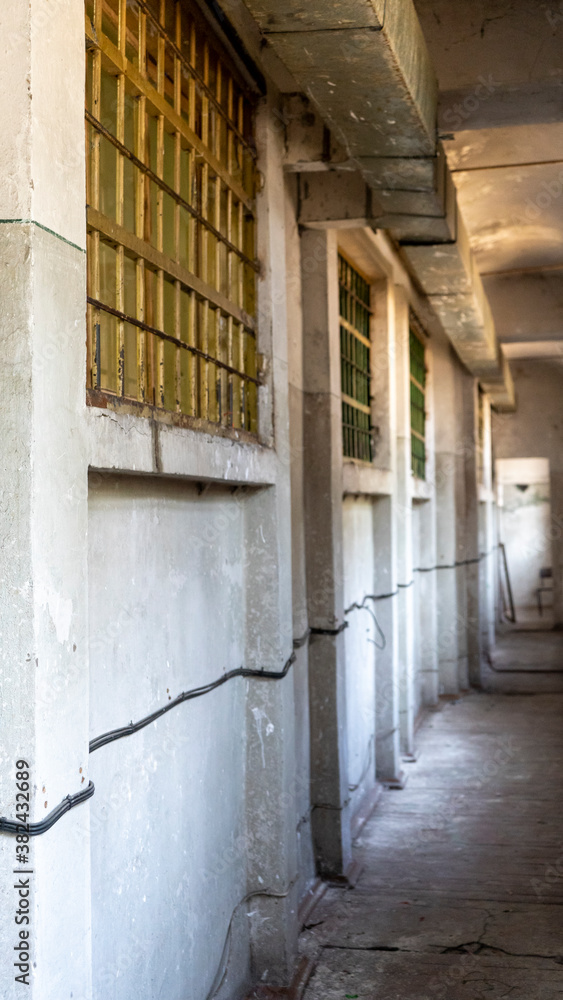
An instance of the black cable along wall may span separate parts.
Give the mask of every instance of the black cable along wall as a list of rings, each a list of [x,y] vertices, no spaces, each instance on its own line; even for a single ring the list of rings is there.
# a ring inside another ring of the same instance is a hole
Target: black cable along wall
[[[188,701],[193,700],[213,691],[235,678],[255,678],[261,680],[279,681],[285,678],[295,660],[295,653],[293,651],[280,671],[270,671],[251,669],[240,667],[227,672],[216,680],[206,685],[183,692],[168,704],[138,721],[100,735],[89,742],[89,753],[93,752],[107,744],[134,734],[152,723],[171,710]],[[23,824],[18,821],[0,817],[0,832],[11,834],[26,833],[30,836],[36,836],[44,834],[68,811],[92,797],[95,791],[94,783],[90,780],[87,788],[73,795],[69,795],[42,820],[34,823]],[[407,584],[398,584],[396,590],[387,594],[373,595],[365,595],[361,603],[355,602],[344,611],[345,617],[355,610],[367,610],[372,617],[382,642],[380,646],[372,639],[377,648],[383,650],[386,645],[386,638],[374,614],[367,606],[366,601],[377,602],[395,597],[401,589],[407,589],[413,585],[414,579]],[[293,642],[294,650],[303,647],[313,635],[338,635],[349,625],[346,621],[334,629],[309,628],[304,636]],[[489,552],[474,558],[457,562],[451,565],[439,565],[428,568],[417,568],[414,572],[425,573],[443,569],[454,569],[458,567],[478,563],[493,552]]]

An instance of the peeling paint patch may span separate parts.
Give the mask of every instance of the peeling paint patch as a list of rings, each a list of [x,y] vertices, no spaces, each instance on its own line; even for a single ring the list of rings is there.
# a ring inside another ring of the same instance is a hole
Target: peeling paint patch
[[[272,735],[270,734],[274,732],[274,726],[269,719],[266,713],[258,707],[253,707],[252,711],[256,724],[257,732],[260,742],[263,768],[266,767],[264,742],[262,730],[262,724],[264,720],[268,720],[265,731],[266,736]]]
[[[71,598],[66,598],[55,592],[51,591],[43,596],[40,602],[42,606],[47,608],[50,616],[55,628],[58,642],[62,644],[69,640],[70,628],[73,606]]]

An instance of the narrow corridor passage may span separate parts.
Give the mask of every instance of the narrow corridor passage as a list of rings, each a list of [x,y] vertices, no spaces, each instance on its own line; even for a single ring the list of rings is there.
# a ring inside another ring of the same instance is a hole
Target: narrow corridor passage
[[[355,889],[329,889],[309,918],[301,945],[308,954],[317,953],[318,965],[305,994],[305,1000],[427,1000],[440,997],[449,1000],[548,1000],[563,996],[563,811],[561,796],[563,757],[563,694],[513,695],[474,692],[457,700],[445,701],[427,717],[418,736],[419,760],[408,767],[409,781],[404,791],[386,791],[356,844],[356,857],[363,869]]]

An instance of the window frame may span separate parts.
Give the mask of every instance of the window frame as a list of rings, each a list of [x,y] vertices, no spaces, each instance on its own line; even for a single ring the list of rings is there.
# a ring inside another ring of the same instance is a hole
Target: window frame
[[[87,404],[157,419],[163,422],[256,441],[258,436],[258,394],[261,362],[257,346],[258,285],[256,189],[256,95],[251,93],[234,62],[192,1],[188,9],[190,66],[183,51],[182,22],[186,10],[172,0],[161,0],[159,18],[145,0],[136,0],[137,36],[132,36],[128,24],[129,11],[125,0],[114,0],[115,39],[106,36],[108,12],[100,0],[87,0],[85,17],[87,64],[91,66],[91,108],[86,110],[88,181],[88,278]],[[116,218],[101,213],[99,146],[102,141],[113,147],[116,167]],[[108,363],[115,374],[115,392],[100,380],[100,314],[110,316],[115,329],[115,358],[110,340]],[[92,111],[102,110],[100,84],[102,66],[117,79],[117,106],[114,133]],[[99,242],[116,251],[116,301],[101,301]],[[123,201],[117,206],[127,160],[135,172],[134,227],[123,226]],[[138,216],[148,212],[138,185],[154,185],[158,235],[155,243],[148,241]],[[123,257],[135,262],[137,294],[134,311],[123,308]],[[125,392],[124,329],[135,344],[136,394]],[[136,101],[134,150],[124,141],[124,96],[132,88]],[[179,264],[178,218],[180,207],[186,211],[188,237],[193,253],[189,268]],[[173,205],[175,258],[164,252],[164,199]],[[154,164],[142,144],[142,133],[150,117],[158,121],[158,147]],[[201,251],[199,246],[213,243],[210,254],[215,250],[215,282],[201,275]],[[149,273],[154,292],[153,317],[146,315],[146,286],[139,291],[139,270]],[[174,145],[174,174],[172,185],[163,165],[165,131]],[[187,153],[190,169],[187,198],[179,174],[180,149]],[[196,165],[205,175],[205,199],[192,196]],[[156,49],[151,76],[147,69],[147,25],[149,21]],[[173,331],[164,321],[163,297],[174,294]],[[247,309],[243,283],[250,268],[252,272],[251,313]],[[228,295],[221,292],[220,251],[226,261]],[[253,236],[252,254],[247,253],[245,222],[251,215]],[[238,302],[233,300],[233,260],[237,260]],[[215,94],[209,76],[210,52],[214,52]],[[233,203],[237,206],[239,230],[232,234]],[[165,397],[165,372],[177,391]],[[131,36],[137,43],[137,67],[131,60]],[[227,232],[222,225],[221,206],[227,200]],[[251,142],[244,136],[249,131],[246,101],[251,109]],[[199,133],[195,126],[196,95],[200,114]],[[165,17],[174,14],[174,39]],[[252,183],[245,185],[250,154]],[[229,106],[220,107],[226,87]],[[179,300],[184,306],[183,320],[179,319]],[[210,121],[215,121],[215,131],[210,138]],[[149,367],[147,343],[153,356]],[[204,49],[203,65],[197,44]]]
[[[339,246],[337,253],[338,269],[340,369],[342,414],[342,453],[345,460],[358,462],[368,466],[372,465],[375,458],[375,436],[373,420],[372,369],[373,335],[373,296],[372,281]],[[342,304],[343,292],[357,301],[366,314],[367,334],[343,315]],[[356,370],[366,383],[365,392],[356,394],[365,396],[363,400],[343,391],[348,378],[345,373],[345,365]],[[361,298],[350,288],[344,286],[341,279],[343,263],[367,288],[369,303]],[[362,346],[367,353],[362,367],[356,365],[349,349],[346,353],[343,348],[343,338],[347,336],[352,339],[349,343]],[[362,414],[368,418],[367,427],[361,427],[346,419],[348,415],[355,413]],[[367,441],[367,453],[364,447]]]
[[[427,347],[425,341],[427,336],[421,323],[411,308],[409,312],[409,396],[410,418],[411,456],[411,470],[414,478],[422,482],[426,482],[428,457],[427,433],[428,415],[426,408],[427,392],[428,385],[427,381],[428,371],[426,363],[426,355]],[[416,363],[422,368],[424,377],[422,382],[413,373],[413,367]],[[413,346],[416,342],[422,349],[422,358],[413,358]],[[418,428],[414,418],[415,412],[422,415],[422,432]],[[422,454],[417,454],[416,443],[422,446]],[[419,404],[422,396],[422,405]]]

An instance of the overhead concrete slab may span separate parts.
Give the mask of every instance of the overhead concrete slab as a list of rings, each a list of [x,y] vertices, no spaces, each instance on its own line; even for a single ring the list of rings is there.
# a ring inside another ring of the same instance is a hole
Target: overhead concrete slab
[[[563,338],[563,261],[561,269],[524,273],[518,272],[488,276],[484,276],[483,282],[495,321],[499,340],[505,343],[554,340]]]
[[[346,224],[348,228],[354,224],[360,227],[370,225],[374,217],[371,193],[363,178],[358,172],[352,173],[333,171],[325,173],[303,174],[299,175],[299,224],[314,228],[326,228]],[[381,213],[375,208],[375,214]]]
[[[459,212],[456,221],[456,242],[431,245],[403,245],[401,253],[416,274],[418,280],[427,295],[452,295],[456,293],[470,294],[474,286],[476,271],[468,235]]]
[[[477,87],[481,76],[498,87],[520,83],[546,82],[553,85],[563,81],[563,66],[561,60],[561,47],[563,35],[563,19],[558,0],[543,3],[536,0],[497,0],[493,3],[481,0],[414,0],[438,78],[441,92],[462,89],[470,92]]]
[[[547,341],[531,341],[527,342],[503,343],[503,349],[504,353],[508,360],[532,358],[542,358],[552,360],[563,360],[563,339],[559,340]]]
[[[483,76],[477,84],[464,89],[441,92],[438,109],[438,123],[440,131],[447,132],[463,129],[496,129],[523,125],[556,124],[561,122],[563,110],[563,87],[561,83],[546,82],[526,83],[510,86],[498,85],[492,74],[488,80]]]
[[[337,165],[339,170],[348,169],[357,170],[357,165],[349,159],[343,147],[338,144],[321,117],[308,99],[302,94],[286,95],[279,118],[279,128],[284,130],[285,137],[283,166],[286,171],[297,172],[305,172],[330,169]]]
[[[485,169],[477,171],[458,172],[454,175],[461,209],[470,234],[472,247],[477,257],[479,270],[483,272],[512,268],[546,265],[563,260],[563,164],[542,164],[534,166],[522,167],[508,166],[502,169]]]
[[[371,31],[347,31],[343,32],[323,32],[276,34],[271,40],[283,62],[309,95],[350,153],[355,156],[385,155],[390,156],[433,155],[435,145],[434,120],[428,121],[427,108],[417,108],[406,88],[400,86],[397,67],[390,48],[378,40],[381,34]]]
[[[391,213],[417,216],[444,217],[455,208],[456,192],[443,149],[439,147],[437,157],[427,161],[433,169],[432,185],[425,188],[411,188],[397,177],[397,182],[392,184],[377,184],[376,189],[384,209],[388,206]],[[408,164],[409,160],[404,159],[396,161],[402,164]],[[416,158],[417,165],[422,161]]]
[[[432,291],[434,308],[461,359],[474,374],[501,377],[495,331],[458,211],[456,190],[442,146],[436,144],[437,85],[414,4],[409,0],[373,4],[365,0],[315,0],[306,6],[301,0],[292,0],[282,13],[272,0],[246,0],[247,6],[280,59],[316,109],[324,124],[320,129],[314,113],[311,120],[313,139],[307,144],[302,132],[288,124],[286,161],[304,176],[300,183],[300,224],[312,227],[367,225],[388,231],[395,241],[416,245],[455,244],[442,259],[436,251],[406,258],[418,283]],[[344,170],[322,170],[323,161],[337,167],[324,125],[328,126],[341,147]],[[347,157],[357,162],[361,173],[349,173]],[[493,85],[480,84],[488,93]],[[305,170],[308,161],[313,169]]]
[[[247,5],[264,33],[268,34],[282,31],[299,32],[305,31],[332,30],[336,28],[373,28],[380,29],[383,25],[385,10],[385,0],[288,0],[282,5],[276,0],[257,3],[253,0],[248,0]]]
[[[448,242],[455,238],[455,213],[452,212],[444,216],[413,216],[406,214],[389,214],[378,220],[378,227],[388,229],[392,238],[397,242],[430,244]]]
[[[462,219],[458,213],[457,222],[457,240],[441,245],[402,246],[401,253],[431,303],[459,357],[475,375],[502,378],[503,370],[499,355],[494,323]]]
[[[460,358],[474,374],[488,374],[498,377],[500,373],[498,350],[493,321],[485,298],[479,299],[474,293],[467,295],[436,295],[431,297],[432,306],[448,333],[449,338]]]
[[[563,164],[563,125],[561,118],[547,130],[541,125],[523,125],[468,131],[464,129],[455,131],[454,139],[443,140],[451,171],[503,166],[559,161]]]
[[[481,386],[484,392],[490,396],[493,407],[499,412],[513,412],[516,408],[516,395],[514,382],[510,367],[509,360],[504,354],[501,347],[501,377],[485,378],[481,379]]]
[[[293,0],[288,16],[280,14],[272,0],[247,0],[247,6],[277,54],[303,90],[313,100],[322,116],[348,151],[355,156],[434,156],[436,140],[437,85],[412,0],[394,0],[383,5],[382,0],[342,0],[304,5]]]
[[[558,287],[563,275],[558,269],[563,263],[563,66],[561,59],[563,40],[563,9],[558,2],[531,0],[495,0],[494,6],[481,0],[414,0],[439,83],[439,130],[458,191],[458,201],[469,235],[477,267],[483,277],[500,340],[513,342],[556,339],[563,328],[563,305]],[[494,398],[510,402],[509,385]]]
[[[385,157],[363,156],[357,158],[367,182],[375,189],[402,190],[432,192],[437,189],[439,168],[437,157]]]

